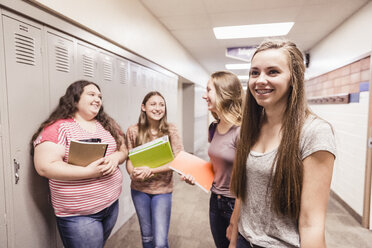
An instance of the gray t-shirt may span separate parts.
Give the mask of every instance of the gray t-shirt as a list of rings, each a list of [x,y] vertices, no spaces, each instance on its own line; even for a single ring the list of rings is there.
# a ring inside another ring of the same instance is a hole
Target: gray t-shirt
[[[222,195],[231,198],[235,198],[230,192],[230,182],[233,165],[234,157],[235,159],[236,144],[240,131],[240,127],[236,126],[232,126],[225,134],[220,134],[216,128],[214,135],[209,147],[208,152],[209,157],[213,167],[214,174],[214,178],[211,190],[213,193]]]
[[[246,200],[241,206],[239,225],[239,233],[247,240],[256,245],[269,248],[288,247],[300,247],[299,232],[297,224],[289,218],[277,216],[271,209],[271,188],[267,189],[270,178],[272,165],[278,149],[262,154],[251,151],[247,160],[247,168],[246,172],[247,180],[247,185]],[[333,154],[336,155],[335,141],[333,131],[331,127],[328,123],[321,119],[311,116],[305,121],[300,140],[300,150],[302,160],[317,151],[328,151]]]

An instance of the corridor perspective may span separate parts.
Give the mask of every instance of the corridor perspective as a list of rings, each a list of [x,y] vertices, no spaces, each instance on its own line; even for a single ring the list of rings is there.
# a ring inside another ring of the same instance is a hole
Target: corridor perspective
[[[263,246],[301,247],[301,242],[313,241],[331,248],[368,248],[372,247],[372,20],[372,0],[62,0],[0,0],[0,248],[68,248],[70,242],[82,246],[142,248],[141,235],[136,210],[155,210],[163,227],[169,225],[169,213],[171,208],[169,239],[170,248],[201,248],[216,247],[211,231],[222,233],[234,206],[235,196],[250,198],[243,205],[240,217],[241,241]],[[168,165],[182,150],[197,160],[202,158],[209,167],[200,174],[209,176],[208,193],[186,183]],[[156,153],[137,163],[126,155],[139,147],[159,139],[167,146],[167,155]],[[84,146],[101,148],[81,163],[82,152],[69,146],[87,142]],[[222,206],[226,219],[213,218],[209,227],[210,198],[214,210]],[[315,239],[308,238],[311,233],[308,223],[317,223]],[[81,228],[81,221],[86,218],[98,225]],[[144,240],[150,243],[154,239],[149,227]],[[142,211],[142,223],[149,219],[149,211]],[[166,232],[160,232],[160,243],[166,244]],[[324,219],[328,193],[330,192],[324,233]],[[154,158],[168,159],[159,164],[152,164]],[[228,244],[224,235],[213,235],[221,237],[220,243]],[[153,197],[160,200],[152,205]]]

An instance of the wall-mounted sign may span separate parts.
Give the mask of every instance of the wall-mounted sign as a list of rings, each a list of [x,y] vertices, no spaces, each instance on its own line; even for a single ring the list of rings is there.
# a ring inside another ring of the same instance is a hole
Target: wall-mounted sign
[[[230,47],[226,49],[226,56],[232,58],[248,62],[250,62],[253,54],[257,47],[258,46],[246,46],[242,47]]]

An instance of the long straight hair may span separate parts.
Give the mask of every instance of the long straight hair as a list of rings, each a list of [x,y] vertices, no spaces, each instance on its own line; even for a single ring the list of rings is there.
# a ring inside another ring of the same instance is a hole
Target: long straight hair
[[[242,116],[242,108],[244,97],[244,92],[240,81],[237,76],[233,73],[228,71],[217,71],[211,75],[210,80],[214,84],[216,92],[216,108],[220,115],[230,123],[237,126],[241,126]],[[218,121],[220,117],[214,112],[212,112],[213,117]]]
[[[278,214],[284,216],[288,216],[298,221],[300,208],[303,174],[303,164],[300,155],[300,138],[301,132],[305,119],[310,113],[306,103],[304,87],[304,76],[305,68],[302,54],[295,44],[289,41],[268,39],[262,42],[254,54],[252,60],[257,53],[271,49],[279,49],[285,52],[287,56],[288,64],[291,74],[289,83],[290,85],[286,108],[285,109],[282,122],[282,137],[272,168],[270,183],[271,188],[272,210]],[[241,131],[232,175],[231,186],[232,192],[239,198],[245,201],[247,192],[246,183],[246,164],[249,152],[259,137],[261,126],[266,117],[263,107],[258,104],[248,89],[244,110]]]
[[[73,118],[74,115],[78,110],[77,106],[85,87],[89,85],[94,85],[100,91],[100,87],[96,84],[92,82],[84,80],[80,80],[71,84],[66,90],[65,95],[60,98],[59,103],[55,109],[50,115],[40,126],[37,130],[32,137],[30,144],[30,152],[32,156],[34,151],[33,143],[44,128],[54,123],[58,120],[63,119]],[[109,115],[105,113],[103,106],[102,104],[98,113],[95,118],[114,138],[117,145],[117,149],[120,149],[122,142],[120,137],[124,135],[120,127]]]
[[[136,139],[136,146],[138,146],[147,142],[151,141],[151,137],[152,137],[149,124],[148,119],[146,112],[141,110],[141,111],[138,122],[138,135]],[[169,125],[167,121],[167,110],[166,103],[165,99],[160,92],[156,91],[152,91],[148,93],[147,93],[142,102],[143,105],[146,105],[147,101],[153,96],[160,96],[164,101],[165,107],[165,111],[164,116],[160,119],[159,123],[158,132],[158,137],[169,134]]]

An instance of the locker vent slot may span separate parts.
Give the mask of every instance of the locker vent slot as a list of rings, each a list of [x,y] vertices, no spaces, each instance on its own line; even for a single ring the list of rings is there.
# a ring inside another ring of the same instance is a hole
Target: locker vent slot
[[[27,32],[29,31],[27,26],[21,25],[19,25],[19,29],[22,31]]]
[[[66,72],[66,73],[70,72],[69,57],[69,52],[67,47],[59,45],[55,46],[56,67],[56,70],[62,72]]]
[[[128,72],[127,65],[125,63],[121,63],[119,67],[119,79],[120,83],[125,84],[128,82]]]
[[[83,75],[87,77],[94,77],[94,60],[93,56],[91,56],[84,54],[83,57]]]
[[[108,61],[104,61],[103,64],[103,68],[104,80],[108,81],[112,81],[113,75],[112,76],[113,67],[112,63]]]
[[[138,81],[137,76],[137,72],[136,71],[132,71],[131,76],[132,83],[134,87],[137,87],[137,79]]]
[[[35,43],[33,38],[21,34],[15,33],[15,54],[16,62],[18,63],[35,66]]]

